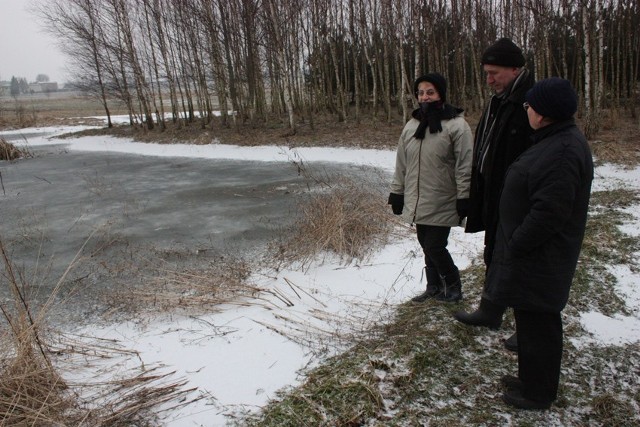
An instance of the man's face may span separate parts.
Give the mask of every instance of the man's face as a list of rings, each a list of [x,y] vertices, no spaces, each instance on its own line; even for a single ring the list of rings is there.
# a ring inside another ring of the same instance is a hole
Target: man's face
[[[504,92],[509,85],[515,80],[521,70],[516,67],[507,67],[495,65],[485,64],[484,63],[483,68],[486,74],[486,82],[496,94],[500,94]]]

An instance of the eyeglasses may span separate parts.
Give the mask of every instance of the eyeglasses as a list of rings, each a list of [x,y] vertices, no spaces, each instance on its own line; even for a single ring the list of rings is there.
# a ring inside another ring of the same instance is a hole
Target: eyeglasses
[[[524,102],[522,105],[525,111],[529,111],[528,110],[530,106],[528,102]]]
[[[423,96],[433,96],[437,94],[437,93],[435,90],[431,89],[428,90],[424,90],[416,91],[415,94],[420,97]]]

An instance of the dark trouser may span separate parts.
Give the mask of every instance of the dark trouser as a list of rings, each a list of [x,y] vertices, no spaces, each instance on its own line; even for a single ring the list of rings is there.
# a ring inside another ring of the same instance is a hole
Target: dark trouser
[[[485,247],[484,248],[483,258],[485,265],[487,271],[492,261],[493,252],[495,245],[495,239],[497,231],[497,224],[495,224],[486,227],[485,234],[484,243]]]
[[[479,309],[497,320],[498,319],[502,320],[505,310],[506,312],[507,307],[494,303],[489,299],[486,291],[487,287],[487,281],[485,280]],[[487,227],[485,234],[485,244],[483,256],[485,267],[485,276],[487,275],[492,259],[493,250],[495,245],[495,239],[496,229],[494,225],[493,227]]]
[[[563,331],[561,313],[551,313],[535,312],[513,309],[516,323],[516,331],[518,338],[518,374],[524,385],[522,396],[528,399],[540,402],[553,402],[557,397],[563,346]]]
[[[416,223],[417,237],[425,255],[425,262],[427,269],[435,269],[440,276],[446,276],[458,270],[447,248],[449,234],[451,227],[422,225]]]

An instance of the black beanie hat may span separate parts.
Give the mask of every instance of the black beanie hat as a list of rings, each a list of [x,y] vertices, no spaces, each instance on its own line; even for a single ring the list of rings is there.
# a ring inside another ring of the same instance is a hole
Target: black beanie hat
[[[526,94],[525,98],[531,107],[540,115],[556,120],[565,120],[571,118],[577,110],[577,95],[569,81],[558,77],[552,77],[538,81]]]
[[[482,56],[481,63],[508,67],[521,67],[525,65],[525,59],[521,49],[517,46],[508,38],[501,38],[486,49]]]
[[[429,73],[422,76],[415,80],[413,88],[414,88],[414,97],[418,98],[417,91],[418,93],[418,87],[421,82],[428,82],[433,84],[439,95],[443,103],[446,102],[446,95],[447,85],[446,80],[441,74],[437,73]]]

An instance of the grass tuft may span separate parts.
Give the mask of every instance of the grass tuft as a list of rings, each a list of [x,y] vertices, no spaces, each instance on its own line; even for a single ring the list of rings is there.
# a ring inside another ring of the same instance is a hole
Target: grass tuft
[[[365,259],[386,242],[392,228],[389,218],[389,214],[384,193],[385,186],[381,182],[381,177],[376,176],[370,180],[356,180],[344,177],[337,179],[322,180],[320,189],[312,191],[308,197],[298,205],[298,218],[290,229],[285,233],[285,237],[272,245],[268,258],[278,261],[282,265],[288,265],[298,262],[304,266],[320,256],[331,254],[335,255],[344,263]]]
[[[4,425],[42,425],[42,421],[53,422],[59,420],[61,415],[73,407],[73,400],[67,392],[68,388],[65,382],[51,364],[46,353],[42,352],[42,344],[39,337],[33,327],[24,319],[19,320],[12,317],[13,339],[11,343],[7,343],[6,337],[3,341],[5,346],[9,344],[10,351],[1,356],[2,362],[0,381],[0,419]]]
[[[0,137],[0,160],[4,160],[11,161],[21,158],[28,157],[32,157],[32,154],[26,149],[17,148],[13,143],[7,142],[4,138]]]
[[[628,402],[624,401],[609,393],[597,396],[592,399],[592,406],[595,420],[606,426],[638,426],[637,421],[633,421],[636,416],[636,411],[633,406],[633,405]]]

